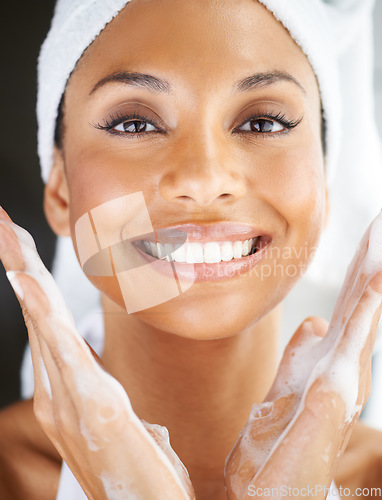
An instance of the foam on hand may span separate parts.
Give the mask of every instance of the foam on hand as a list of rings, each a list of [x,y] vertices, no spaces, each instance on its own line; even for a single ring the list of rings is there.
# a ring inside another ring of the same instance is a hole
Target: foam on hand
[[[17,277],[18,273],[27,274],[35,279],[46,296],[50,306],[50,311],[46,317],[49,333],[40,332],[51,349],[56,350],[63,363],[62,372],[63,381],[73,398],[73,404],[81,409],[79,427],[81,438],[85,440],[90,453],[97,454],[109,447],[108,431],[114,428],[114,424],[123,419],[123,435],[118,424],[113,432],[118,434],[118,442],[124,437],[126,443],[130,443],[131,463],[137,464],[138,472],[143,463],[151,463],[153,484],[158,483],[158,488],[172,482],[171,492],[166,492],[164,488],[163,499],[189,500],[193,497],[187,481],[187,471],[169,444],[168,433],[156,433],[157,437],[162,436],[163,443],[160,447],[133,410],[129,398],[121,384],[101,368],[93,357],[85,342],[76,330],[74,320],[53,278],[40,259],[32,236],[24,229],[10,221],[0,221],[10,226],[16,235],[25,265],[23,271],[8,271],[7,276],[19,297],[23,299],[23,292]],[[133,477],[127,475],[125,470],[118,472],[103,471],[100,478],[107,493],[115,500],[124,500],[127,495],[132,498],[142,498],[138,494],[145,485],[138,484]],[[43,357],[39,356],[39,378],[49,398],[53,399],[49,375],[46,370]]]
[[[290,362],[282,365],[271,391],[274,400],[253,405],[250,416],[227,460],[235,450],[236,446],[240,445],[240,452],[237,456],[238,462],[235,473],[231,475],[231,486],[239,489],[244,477],[254,479],[259,475],[274,452],[290,431],[305,408],[306,397],[313,384],[320,378],[320,390],[340,396],[345,405],[344,425],[350,422],[362,409],[362,405],[358,403],[359,387],[360,356],[369,338],[373,318],[382,302],[382,290],[376,291],[369,286],[370,282],[382,269],[382,211],[369,227],[356,256],[351,264],[328,331],[324,338],[315,335],[312,325],[309,321],[304,323],[299,342],[289,353]],[[325,464],[329,463],[330,445],[321,456]],[[275,416],[275,408],[281,402],[286,410],[280,415]],[[276,428],[283,428],[281,419],[290,421],[279,435]]]

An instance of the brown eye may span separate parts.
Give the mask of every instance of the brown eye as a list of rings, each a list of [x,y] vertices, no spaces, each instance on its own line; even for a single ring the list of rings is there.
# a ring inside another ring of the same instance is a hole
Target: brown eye
[[[250,131],[260,133],[272,133],[279,132],[284,130],[284,128],[281,124],[276,121],[268,119],[264,119],[260,118],[261,119],[252,119],[247,122],[240,127],[241,130]]]
[[[114,127],[114,130],[118,132],[129,133],[133,134],[145,132],[155,130],[154,126],[148,123],[141,120],[136,120],[132,121],[126,121]]]

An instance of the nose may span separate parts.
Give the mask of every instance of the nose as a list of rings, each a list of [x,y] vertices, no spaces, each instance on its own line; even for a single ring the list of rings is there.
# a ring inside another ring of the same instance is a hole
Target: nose
[[[198,137],[188,137],[177,144],[176,148],[172,151],[170,165],[160,180],[159,190],[162,197],[167,201],[178,202],[185,206],[197,205],[203,207],[207,206],[215,202],[226,201],[235,201],[243,197],[246,192],[246,180],[243,172],[232,156],[232,149],[223,141],[214,140],[205,134],[198,134]]]

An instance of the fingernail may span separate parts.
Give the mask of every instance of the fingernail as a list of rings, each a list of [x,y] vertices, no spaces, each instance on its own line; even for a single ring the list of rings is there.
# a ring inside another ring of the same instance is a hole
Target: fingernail
[[[17,277],[18,272],[13,271],[9,271],[5,273],[12,287],[15,292],[20,298],[22,301],[24,298],[24,292],[21,284]]]

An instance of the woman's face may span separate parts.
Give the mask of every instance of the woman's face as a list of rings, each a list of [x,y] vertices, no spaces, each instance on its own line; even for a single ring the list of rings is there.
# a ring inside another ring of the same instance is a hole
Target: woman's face
[[[254,0],[132,0],[106,28],[85,53],[70,79],[65,96],[65,131],[63,154],[70,200],[70,228],[76,250],[75,223],[84,213],[109,201],[142,191],[154,230],[185,224],[196,224],[196,232],[189,234],[190,241],[213,240],[244,241],[237,231],[248,228],[244,235],[261,236],[257,244],[267,245],[256,262],[233,274],[228,271],[219,278],[201,279],[200,265],[198,278],[186,292],[173,299],[135,314],[143,321],[163,330],[194,338],[214,338],[232,335],[261,318],[283,299],[308,263],[321,233],[326,211],[326,196],[321,134],[320,98],[315,76],[306,58],[287,32],[263,6]],[[117,278],[90,278],[102,292],[124,307]],[[235,228],[226,226],[223,237],[219,232],[221,222],[243,224]],[[152,76],[131,78],[130,72]]]

